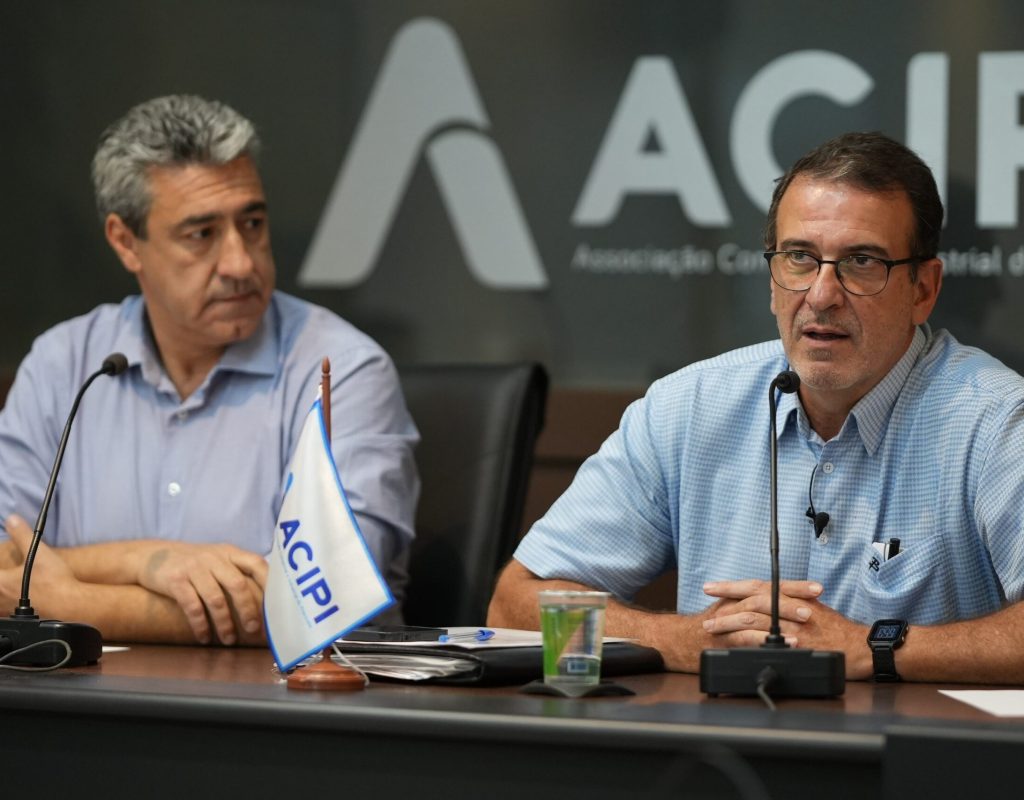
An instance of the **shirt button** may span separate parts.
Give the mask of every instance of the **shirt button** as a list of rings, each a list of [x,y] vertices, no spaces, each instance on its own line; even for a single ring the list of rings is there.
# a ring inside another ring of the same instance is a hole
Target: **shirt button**
[[[818,539],[819,545],[826,545],[829,540],[829,535],[823,532]]]
[[[181,490],[181,486],[176,482],[172,482],[168,484],[167,491],[171,497],[175,497],[180,494]]]
[[[822,466],[822,471],[827,474],[831,474],[834,471],[835,467],[832,462],[825,462]]]
[[[188,411],[183,410],[176,412],[175,416],[179,422],[183,422],[187,419],[188,415]]]

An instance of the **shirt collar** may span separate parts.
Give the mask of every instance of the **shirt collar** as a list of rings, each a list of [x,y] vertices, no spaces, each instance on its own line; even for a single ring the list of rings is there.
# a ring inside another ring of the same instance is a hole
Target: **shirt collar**
[[[272,375],[276,373],[279,359],[279,343],[277,333],[279,329],[277,307],[272,301],[264,315],[255,333],[247,339],[234,343],[227,348],[212,372],[233,371],[256,375]]]
[[[138,295],[127,298],[121,305],[120,314],[123,324],[119,326],[114,343],[114,350],[124,354],[128,362],[128,369],[140,367],[144,378],[151,383],[157,383],[162,370],[145,319],[145,309],[142,297]]]
[[[853,407],[839,435],[843,435],[852,424],[856,429],[868,454],[873,455],[881,443],[893,408],[903,386],[913,366],[932,339],[932,333],[929,325],[925,323],[916,328],[911,342],[905,353],[885,377]],[[799,430],[807,437],[811,432],[809,422],[799,401],[798,393],[777,395],[777,439],[781,437],[791,423],[799,426]]]
[[[859,433],[865,448],[869,455],[873,455],[881,443],[894,407],[901,390],[915,363],[931,341],[932,335],[930,327],[926,323],[917,327],[910,345],[905,353],[885,377],[854,406],[849,415],[855,419]]]
[[[259,375],[271,375],[276,374],[280,348],[278,332],[279,328],[279,313],[273,298],[255,333],[248,338],[229,346],[211,372],[204,384],[218,371],[231,371]],[[145,380],[158,388],[167,380],[146,317],[144,299],[138,295],[127,299],[122,306],[121,314],[124,323],[120,328],[114,343],[114,348],[126,356],[129,368],[139,367]]]

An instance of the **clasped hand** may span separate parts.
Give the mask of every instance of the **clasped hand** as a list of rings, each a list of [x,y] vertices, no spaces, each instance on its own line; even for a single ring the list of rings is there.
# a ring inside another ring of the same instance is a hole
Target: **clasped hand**
[[[707,582],[703,588],[709,596],[719,598],[707,611],[708,616],[703,622],[704,631],[722,638],[722,646],[755,646],[762,643],[771,623],[771,583],[759,580]],[[780,629],[790,644],[795,644],[803,633],[803,626],[815,612],[816,600],[823,590],[821,584],[809,581],[781,581],[780,585],[779,608]]]
[[[173,599],[182,610],[197,640],[202,644],[210,643],[212,631],[222,644],[235,644],[243,631],[251,639],[262,630],[262,602],[267,574],[267,563],[260,556],[229,544],[197,544],[177,542],[163,542],[145,559],[138,577],[139,585]]]
[[[864,666],[864,658],[850,659],[850,654],[863,654],[867,629],[846,618],[820,601],[823,588],[821,584],[813,581],[788,580],[780,582],[779,609],[780,631],[790,645],[819,650],[833,650],[847,653],[847,677],[853,679],[866,677],[870,670]],[[702,624],[704,631],[718,641],[722,647],[757,646],[762,645],[771,626],[771,582],[758,580],[708,582],[704,586],[704,593],[719,599],[706,610]]]

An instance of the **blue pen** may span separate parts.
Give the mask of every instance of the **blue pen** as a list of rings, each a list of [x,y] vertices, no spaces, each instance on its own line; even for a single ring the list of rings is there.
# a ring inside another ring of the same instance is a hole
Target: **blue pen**
[[[480,642],[487,641],[494,636],[494,631],[486,629],[480,629],[474,632],[458,634],[444,634],[439,637],[438,641],[442,642],[471,641],[478,641]]]

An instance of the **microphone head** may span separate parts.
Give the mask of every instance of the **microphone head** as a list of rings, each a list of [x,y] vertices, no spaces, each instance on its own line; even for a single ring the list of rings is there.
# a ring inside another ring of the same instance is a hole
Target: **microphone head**
[[[800,382],[799,376],[793,370],[784,370],[777,375],[773,382],[774,386],[784,393],[793,393],[799,388]]]
[[[103,374],[114,376],[119,375],[127,369],[128,365],[127,359],[121,352],[116,352],[107,356],[102,365],[101,370]]]

